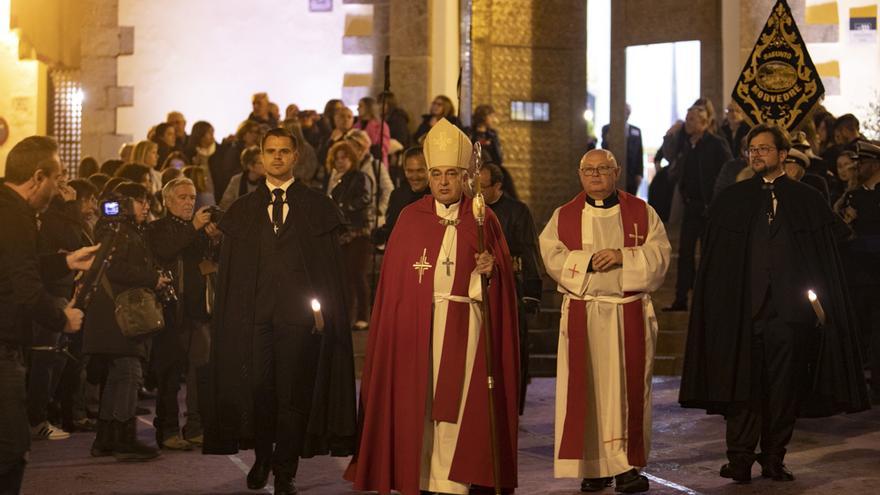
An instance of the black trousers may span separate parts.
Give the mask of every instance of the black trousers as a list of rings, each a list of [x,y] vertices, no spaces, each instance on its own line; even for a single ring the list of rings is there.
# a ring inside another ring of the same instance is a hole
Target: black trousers
[[[27,415],[24,361],[20,347],[0,343],[0,403],[0,494],[15,494],[19,493],[26,462],[26,453],[30,447],[30,432]]]
[[[811,340],[813,330],[807,326],[785,322],[772,311],[770,315],[764,314],[754,321],[751,346],[751,382],[750,401],[732,404],[726,415],[727,425],[726,433],[727,457],[732,462],[751,464],[756,459],[755,450],[760,442],[762,460],[781,463],[786,453],[786,447],[792,436],[797,414],[798,397],[807,369],[804,359],[803,344]]]
[[[706,225],[706,218],[704,214],[705,207],[702,203],[691,202],[685,204],[679,239],[679,252],[676,283],[676,302],[688,303],[688,293],[693,287],[695,275],[695,256],[697,243],[701,238]]]
[[[880,286],[876,285],[863,285],[851,287],[851,292],[854,308],[858,318],[863,344],[867,344],[867,351],[864,356],[871,371],[871,390],[876,394],[880,394],[880,304],[877,304],[877,296]]]
[[[274,474],[296,475],[298,460],[304,445],[318,359],[321,335],[312,333],[311,327],[276,322],[256,324],[254,334],[253,370],[254,382],[255,451],[258,463],[271,461]]]

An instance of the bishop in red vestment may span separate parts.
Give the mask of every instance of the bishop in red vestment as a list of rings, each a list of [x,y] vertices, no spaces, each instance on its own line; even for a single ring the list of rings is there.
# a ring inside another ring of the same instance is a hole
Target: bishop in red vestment
[[[490,300],[496,430],[501,468],[499,484],[511,493],[516,484],[518,365],[517,308],[513,273],[508,248],[496,217],[487,209],[483,227],[486,250],[479,254],[477,247],[478,226],[472,211],[472,201],[462,194],[471,154],[471,143],[458,129],[442,119],[426,137],[425,152],[432,194],[404,208],[388,242],[374,306],[362,379],[358,450],[345,474],[356,489],[417,495],[421,491],[467,494],[474,486],[493,486],[487,380],[480,302],[485,295]],[[490,275],[488,294],[481,294],[480,275]]]

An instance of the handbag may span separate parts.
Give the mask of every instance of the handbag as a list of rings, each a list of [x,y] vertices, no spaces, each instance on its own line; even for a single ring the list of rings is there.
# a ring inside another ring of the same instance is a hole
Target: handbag
[[[134,339],[147,337],[161,330],[165,327],[163,308],[157,299],[155,292],[147,288],[137,288],[129,289],[117,295],[113,293],[111,286],[105,275],[100,282],[116,306],[114,313],[116,321],[123,335],[128,338]]]

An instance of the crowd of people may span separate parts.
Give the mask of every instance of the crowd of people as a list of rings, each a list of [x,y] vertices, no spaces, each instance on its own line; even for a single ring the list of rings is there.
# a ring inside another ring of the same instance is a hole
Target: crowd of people
[[[2,312],[3,387],[26,407],[3,406],[2,434],[15,440],[3,454],[3,483],[14,493],[20,484],[30,440],[65,440],[72,432],[95,431],[90,455],[134,462],[158,458],[161,449],[227,454],[254,446],[257,459],[247,478],[248,488],[262,488],[273,471],[276,493],[293,493],[299,457],[355,454],[346,476],[360,489],[466,493],[469,486],[515,486],[516,416],[522,413],[528,380],[528,317],[541,303],[543,265],[563,296],[558,372],[556,475],[581,478],[583,491],[598,491],[614,483],[623,492],[645,491],[649,482],[637,470],[645,465],[650,445],[650,399],[650,380],[657,327],[648,295],[662,284],[671,256],[664,225],[676,209],[681,220],[676,295],[668,311],[694,310],[681,404],[727,414],[730,462],[720,474],[741,482],[754,459],[756,410],[727,404],[749,402],[732,383],[705,383],[704,367],[748,368],[752,359],[781,374],[794,373],[799,360],[765,363],[765,341],[783,348],[793,343],[774,334],[788,330],[788,315],[809,327],[814,318],[803,300],[789,309],[770,294],[816,283],[838,322],[852,316],[837,350],[848,356],[826,384],[855,387],[816,415],[861,408],[852,365],[867,366],[880,377],[880,314],[874,301],[880,281],[880,205],[875,186],[880,180],[880,147],[860,134],[858,119],[816,110],[791,137],[771,125],[751,129],[733,102],[719,126],[710,100],[700,98],[667,133],[655,159],[657,173],[649,189],[649,205],[616,187],[622,173],[632,194],[643,178],[640,129],[627,125],[628,162],[621,168],[608,150],[589,150],[577,169],[584,192],[556,211],[540,235],[504,164],[494,108],[478,105],[470,128],[462,128],[450,98],[439,94],[412,133],[408,113],[388,93],[358,100],[357,115],[336,98],[320,114],[288,104],[283,118],[266,93],[253,94],[251,114],[230,135],[218,142],[212,124],[198,120],[188,131],[185,116],[173,110],[140,141],[122,146],[119,157],[100,163],[86,156],[67,180],[52,139],[34,136],[13,147],[0,193],[3,221],[16,245],[3,244]],[[797,254],[815,277],[805,283],[786,260],[750,256],[752,287],[725,286],[751,294],[753,358],[726,363],[704,340],[702,319],[726,311],[713,305],[711,274],[741,281],[707,254],[742,243],[742,252],[757,253],[756,238],[788,253],[826,236],[814,251]],[[501,470],[493,481],[485,452],[471,445],[488,443],[474,417],[484,406],[469,383],[485,383],[487,371],[475,363],[486,294],[496,300],[487,330],[497,341],[495,391],[499,415]],[[780,400],[784,425],[762,446],[765,471],[776,480],[794,479],[781,462],[794,423],[791,393]],[[351,331],[370,331],[361,392],[361,415],[356,417]],[[608,396],[590,388],[582,379],[592,373],[633,392]],[[137,438],[137,415],[154,412],[155,446]],[[727,214],[739,198],[768,220],[750,227],[753,216]],[[400,433],[405,462],[383,447],[389,428]],[[469,196],[480,189],[492,214],[477,221]],[[627,350],[625,355],[584,355],[584,345]],[[399,329],[423,326],[430,344]],[[785,385],[744,381],[778,395]],[[481,143],[480,170],[474,170],[471,143]],[[880,380],[871,380],[871,401],[880,404]],[[185,382],[185,421],[181,425],[178,397]],[[596,410],[608,407],[628,412],[602,419]],[[627,428],[633,433],[625,443],[606,441]],[[426,410],[425,376],[435,377]],[[848,292],[854,314],[835,296]],[[731,234],[754,228],[751,242]],[[394,402],[390,390],[418,400]],[[485,229],[487,247],[477,244],[477,229]],[[733,391],[734,398],[706,393],[711,389]],[[154,400],[154,411],[138,407],[143,398]],[[791,188],[780,175],[811,188]],[[806,230],[814,237],[792,244]],[[767,271],[767,286],[754,284]],[[835,271],[838,250],[844,271]],[[850,345],[869,350],[863,358]],[[796,203],[810,212],[794,214]],[[703,261],[695,266],[698,243]]]
[[[224,240],[231,245],[230,234],[219,229],[224,217],[240,199],[266,188],[267,170],[275,165],[265,148],[267,137],[280,130],[291,136],[295,151],[292,180],[332,202],[341,222],[335,233],[343,282],[347,331],[368,330],[372,297],[370,276],[403,208],[430,193],[423,144],[427,131],[443,119],[457,120],[451,99],[440,94],[413,134],[407,112],[399,107],[392,92],[359,100],[356,115],[339,100],[329,100],[322,115],[289,104],[283,119],[265,92],[252,97],[252,111],[233,133],[218,142],[213,125],[201,120],[188,127],[184,114],[174,111],[146,133],[146,139],[121,146],[119,157],[100,163],[85,156],[76,168],[63,169],[52,139],[33,137],[16,147],[7,165],[6,185],[35,170],[44,178],[53,164],[59,166],[30,209],[37,213],[36,254],[79,253],[81,248],[112,243],[99,276],[89,287],[69,269],[62,278],[43,278],[53,306],[64,310],[69,320],[81,318],[82,332],[22,316],[21,326],[31,329],[0,338],[21,353],[21,364],[26,364],[26,412],[32,440],[65,440],[74,432],[96,432],[91,456],[113,456],[122,462],[158,458],[161,449],[190,450],[204,446],[205,420],[200,410],[198,370],[210,360],[212,326],[221,283],[217,280]],[[474,128],[465,130],[485,144],[486,190],[497,189],[490,204],[521,206],[512,217],[525,252],[534,247],[534,227],[527,208],[513,197],[501,202],[502,190],[513,191],[511,176],[503,167],[493,108],[480,105]],[[162,324],[137,336],[120,316],[121,296],[148,291],[162,307]],[[136,415],[150,413],[138,400],[154,400],[155,447],[138,439]],[[540,283],[534,251],[527,261],[530,298],[540,299]],[[185,421],[181,423],[177,396],[185,382]],[[244,254],[257,260],[257,252]]]
[[[819,106],[790,135],[791,147],[787,152],[783,165],[786,176],[809,186],[820,194],[823,202],[836,214],[835,220],[844,234],[840,246],[850,297],[856,313],[866,351],[864,358],[873,376],[880,376],[880,317],[872,301],[880,285],[877,238],[880,234],[880,202],[875,186],[880,180],[880,147],[860,132],[860,122],[852,113],[836,117]],[[689,295],[695,284],[697,244],[702,248],[710,211],[717,198],[732,185],[754,177],[755,173],[749,162],[749,147],[746,137],[751,129],[738,105],[732,101],[726,106],[724,119],[719,123],[711,101],[699,98],[689,110],[685,120],[674,124],[667,133],[655,159],[658,172],[649,190],[649,200],[664,220],[668,220],[673,208],[680,207],[679,251],[675,298],[663,311],[685,311],[689,309]],[[872,401],[880,404],[880,379],[871,382]],[[669,162],[667,166],[660,168],[662,160]]]

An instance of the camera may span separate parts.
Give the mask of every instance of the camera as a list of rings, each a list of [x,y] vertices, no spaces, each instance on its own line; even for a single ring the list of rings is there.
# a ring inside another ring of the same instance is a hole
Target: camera
[[[159,272],[160,276],[167,278],[169,282],[161,288],[156,291],[156,296],[163,306],[167,306],[178,301],[178,296],[174,287],[173,282],[174,282],[172,273],[168,270],[160,270]]]
[[[133,215],[133,204],[131,198],[120,196],[115,196],[103,201],[100,205],[100,212],[102,217],[114,219]]]
[[[210,222],[216,224],[220,222],[225,212],[218,206],[212,204],[206,211],[210,212]]]

